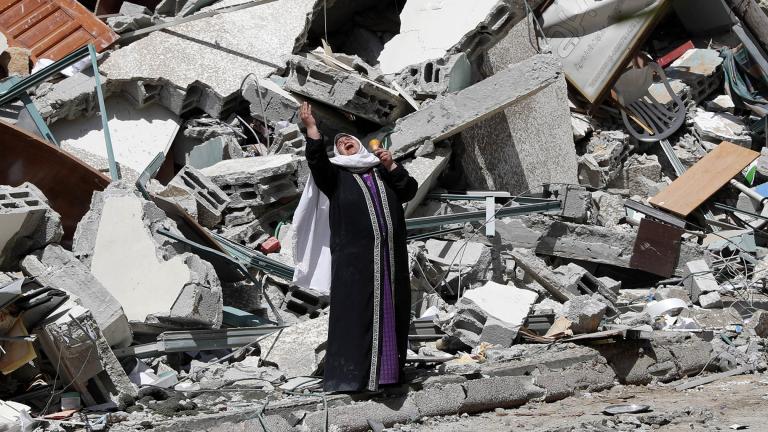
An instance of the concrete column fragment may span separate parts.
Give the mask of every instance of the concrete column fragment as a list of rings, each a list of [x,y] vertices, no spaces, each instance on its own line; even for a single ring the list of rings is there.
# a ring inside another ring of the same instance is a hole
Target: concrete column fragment
[[[554,57],[547,55],[537,55],[525,61],[513,65],[484,80],[457,93],[453,93],[437,99],[431,105],[398,120],[390,136],[390,149],[397,155],[405,154],[415,149],[426,140],[439,141],[451,136],[521,100],[529,97],[544,89],[562,77],[562,69]]]
[[[12,270],[23,257],[32,251],[60,241],[63,234],[60,215],[48,206],[45,196],[34,186],[27,187],[23,185],[20,187],[0,186],[0,270]],[[4,157],[12,157],[10,154]]]
[[[76,297],[79,304],[89,309],[93,316],[109,346],[116,347],[128,346],[132,341],[132,332],[122,306],[117,300],[93,275],[88,268],[75,257],[73,253],[64,249],[58,245],[49,245],[45,249],[39,250],[25,258],[21,263],[21,268],[26,276],[34,278],[42,284],[65,292]]]
[[[289,62],[289,74],[284,86],[285,89],[328,104],[370,121],[383,125],[393,122],[404,114],[408,108],[407,102],[395,91],[385,86],[364,78],[354,73],[332,68],[322,63],[298,56],[293,56]]]
[[[225,210],[230,201],[225,192],[198,170],[191,166],[187,165],[181,169],[170,183],[190,191],[195,198],[197,203],[197,217],[199,222],[204,226],[211,228],[221,221],[223,211]]]

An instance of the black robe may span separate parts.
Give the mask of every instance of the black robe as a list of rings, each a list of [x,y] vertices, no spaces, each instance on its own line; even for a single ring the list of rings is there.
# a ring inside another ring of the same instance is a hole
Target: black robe
[[[384,269],[382,262],[387,248],[390,256],[390,270],[399,365],[400,370],[405,363],[410,319],[410,280],[406,242],[406,229],[402,204],[413,198],[417,190],[417,183],[400,164],[391,172],[380,166],[373,169],[379,192],[379,200],[384,212],[389,234],[384,238],[380,234],[372,197],[360,174],[356,174],[331,164],[322,141],[307,138],[306,156],[314,181],[330,202],[330,245],[332,260],[329,333],[324,365],[324,390],[329,391],[347,391],[376,390],[378,386],[378,361],[380,354],[380,328],[374,328],[374,322],[380,323],[383,309],[381,303]]]

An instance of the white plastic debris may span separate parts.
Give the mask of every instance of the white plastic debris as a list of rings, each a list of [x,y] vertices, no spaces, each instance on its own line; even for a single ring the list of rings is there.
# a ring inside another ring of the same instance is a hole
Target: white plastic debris
[[[0,400],[0,431],[7,432],[28,432],[33,430],[35,422],[30,415],[30,407],[26,405],[14,402],[8,402]]]

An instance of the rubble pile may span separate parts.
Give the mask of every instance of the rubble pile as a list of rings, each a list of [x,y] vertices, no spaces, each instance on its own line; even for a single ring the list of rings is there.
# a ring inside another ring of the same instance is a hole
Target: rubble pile
[[[359,431],[439,423],[440,417],[514,408],[533,402],[549,402],[623,385],[670,385],[682,391],[728,376],[768,370],[768,56],[768,9],[763,1],[509,0],[445,1],[192,0],[68,2],[43,0],[30,11],[13,0],[0,8],[0,370],[0,430],[174,430]],[[336,133],[354,134],[365,145],[385,147],[419,184],[414,198],[405,205],[410,287],[411,322],[403,383],[360,394],[321,392],[331,304],[328,293],[293,285],[295,233],[292,218],[310,176],[303,125],[297,109],[309,101],[329,151]],[[621,417],[622,431],[642,424]]]

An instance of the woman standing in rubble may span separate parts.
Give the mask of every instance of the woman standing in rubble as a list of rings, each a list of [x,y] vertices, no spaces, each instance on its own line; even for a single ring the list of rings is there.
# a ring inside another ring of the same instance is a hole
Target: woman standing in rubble
[[[406,357],[408,328],[410,319],[410,291],[405,221],[402,204],[413,198],[417,189],[417,183],[402,166],[394,161],[389,151],[377,148],[372,155],[353,135],[339,134],[334,139],[334,157],[329,159],[310,106],[306,101],[300,108],[300,117],[307,131],[306,155],[311,174],[294,217],[295,236],[294,255],[297,266],[293,281],[296,285],[330,293],[330,310],[328,338],[324,367],[324,390],[331,392],[375,391],[381,385],[398,383]]]

